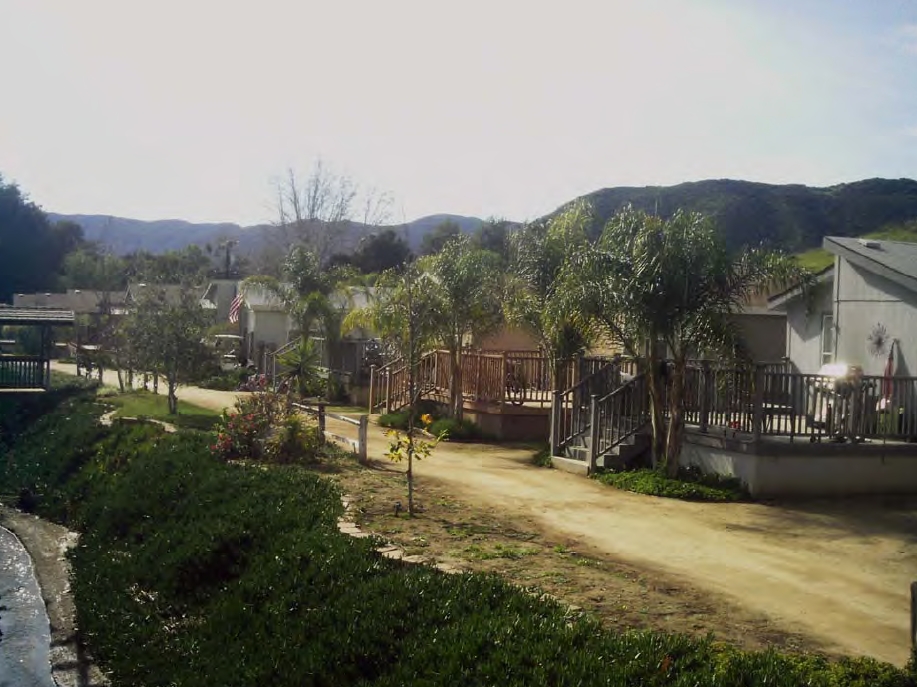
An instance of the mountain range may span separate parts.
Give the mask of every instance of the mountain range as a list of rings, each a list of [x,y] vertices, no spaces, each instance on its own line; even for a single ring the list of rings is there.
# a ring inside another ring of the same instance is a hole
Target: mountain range
[[[273,225],[242,226],[232,223],[195,223],[177,219],[148,221],[104,215],[46,213],[52,221],[66,220],[74,222],[82,227],[86,239],[98,242],[119,255],[141,250],[157,253],[181,249],[188,245],[215,246],[228,239],[237,241],[237,250],[243,254],[255,254],[279,229]],[[402,236],[413,251],[419,247],[424,235],[441,223],[450,221],[458,225],[463,232],[471,233],[482,224],[482,219],[450,214],[438,214],[420,218],[402,225],[394,225],[390,227]],[[362,237],[389,227],[369,225],[355,222],[346,222],[343,227],[336,227],[336,232],[344,237],[341,250],[352,250]]]
[[[704,213],[714,217],[730,248],[763,244],[793,252],[820,246],[824,235],[858,236],[917,218],[917,181],[909,179],[872,179],[826,187],[811,187],[799,184],[779,185],[725,179],[683,183],[674,186],[616,187],[598,190],[582,197],[594,205],[596,217],[593,231],[596,235],[608,217],[627,204],[667,217],[679,209]],[[119,254],[142,249],[157,253],[181,248],[190,244],[215,245],[224,239],[236,239],[242,253],[255,253],[277,228],[270,225],[244,227],[229,223],[193,223],[180,220],[145,221],[100,215],[64,215],[48,213],[53,220],[72,220],[83,227],[86,238],[100,242]],[[423,217],[403,225],[391,226],[416,250],[425,234],[446,220],[454,222],[465,232],[475,231],[483,222],[479,218],[442,214]],[[385,228],[351,222],[346,224],[344,250],[354,247],[362,237]]]

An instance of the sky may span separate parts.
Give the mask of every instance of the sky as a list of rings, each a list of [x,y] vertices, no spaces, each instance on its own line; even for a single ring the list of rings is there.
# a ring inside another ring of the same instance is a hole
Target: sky
[[[872,177],[917,178],[917,0],[468,0],[453,4],[435,0],[259,0],[255,2],[171,0],[143,3],[110,0],[0,0],[0,173],[47,211],[256,224],[277,219],[277,184],[292,170],[304,180],[317,160],[362,186],[393,195],[393,223],[441,212],[519,220],[533,219],[580,195],[605,187],[663,185],[710,178],[827,185]]]

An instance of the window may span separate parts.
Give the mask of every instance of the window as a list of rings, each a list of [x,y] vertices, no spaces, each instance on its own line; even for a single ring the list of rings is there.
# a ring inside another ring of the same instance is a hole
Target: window
[[[822,316],[821,343],[821,363],[824,365],[832,362],[834,357],[834,325],[833,314],[825,312]]]

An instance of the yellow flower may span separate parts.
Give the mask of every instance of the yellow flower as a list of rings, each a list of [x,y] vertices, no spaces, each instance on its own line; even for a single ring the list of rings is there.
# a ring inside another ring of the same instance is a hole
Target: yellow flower
[[[432,416],[429,414],[425,414],[421,416],[421,421],[422,421],[424,425],[428,425],[432,424],[433,420]]]

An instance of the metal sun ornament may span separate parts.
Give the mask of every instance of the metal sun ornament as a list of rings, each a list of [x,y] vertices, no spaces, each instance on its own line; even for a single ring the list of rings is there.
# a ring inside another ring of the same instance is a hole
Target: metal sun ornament
[[[890,338],[884,324],[877,323],[867,338],[867,348],[870,354],[875,357],[879,357],[887,352]]]

